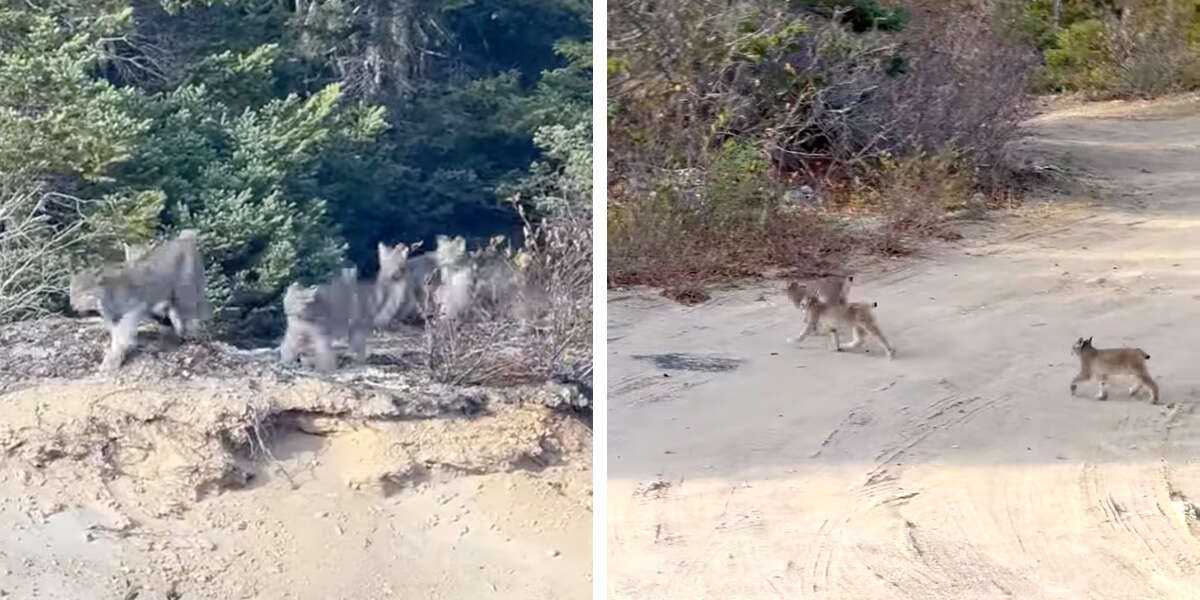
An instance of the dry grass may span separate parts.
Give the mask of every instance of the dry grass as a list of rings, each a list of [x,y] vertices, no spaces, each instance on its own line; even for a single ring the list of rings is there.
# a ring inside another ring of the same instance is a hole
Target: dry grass
[[[436,380],[453,384],[478,384],[495,385],[554,379],[572,381],[590,388],[592,367],[592,235],[590,214],[568,214],[556,215],[537,222],[526,220],[522,265],[515,265],[510,258],[512,284],[500,298],[481,293],[479,284],[466,314],[454,319],[439,317],[433,305],[426,306],[423,337],[425,362]]]
[[[43,315],[53,309],[55,299],[61,297],[71,267],[70,252],[87,238],[84,219],[76,218],[64,224],[54,216],[66,213],[82,215],[81,201],[49,192],[35,182],[13,175],[0,177],[0,324]]]
[[[852,258],[865,255],[892,256],[912,254],[926,237],[952,238],[945,225],[947,215],[981,216],[996,198],[978,190],[980,183],[952,159],[918,158],[882,164],[873,177],[859,177],[856,184],[830,185],[823,190],[824,205],[777,210],[764,221],[761,209],[714,216],[713,209],[633,203],[609,206],[609,285],[660,285],[674,290],[664,294],[686,304],[693,297],[688,291],[708,281],[755,277],[770,269],[780,268],[796,273],[820,273],[840,270]]]
[[[694,285],[685,285],[666,288],[660,294],[684,305],[697,305],[708,301],[711,297],[705,290],[698,286]]]

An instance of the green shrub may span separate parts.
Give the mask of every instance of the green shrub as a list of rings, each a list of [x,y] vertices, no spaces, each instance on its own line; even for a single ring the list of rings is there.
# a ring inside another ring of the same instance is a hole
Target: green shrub
[[[1041,91],[1085,92],[1094,96],[1155,96],[1173,92],[1200,88],[1200,3],[1195,0],[1130,0],[1120,4],[1119,10],[1111,5],[1087,0],[1063,0],[1061,20],[1055,24],[1049,0],[1039,0],[1025,8],[1021,28],[1044,51],[1045,63],[1035,89]]]
[[[854,31],[860,33],[872,30],[889,31],[900,31],[906,27],[908,16],[903,6],[882,6],[878,0],[793,0],[793,4],[815,8],[826,14],[838,12],[842,13],[842,20]]]
[[[1052,89],[1058,91],[1096,89],[1102,89],[1114,76],[1114,40],[1105,22],[1095,19],[1077,22],[1058,32],[1055,47],[1046,50],[1045,82]]]

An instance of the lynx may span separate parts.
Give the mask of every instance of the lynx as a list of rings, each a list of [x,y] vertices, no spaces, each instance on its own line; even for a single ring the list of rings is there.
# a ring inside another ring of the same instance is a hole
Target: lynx
[[[456,319],[462,317],[471,307],[476,268],[465,249],[465,239],[460,236],[451,239],[438,235],[437,259],[438,263],[438,283],[433,289],[435,305],[438,316],[442,318]]]
[[[789,283],[789,296],[802,295],[810,292],[815,295],[820,302],[828,304],[847,303],[850,287],[853,282],[853,276],[828,275],[812,280],[807,283],[802,283],[794,281]],[[792,291],[793,286],[797,289]]]
[[[437,235],[437,249],[407,260],[407,286],[397,312],[400,318],[411,321],[423,321],[430,313],[446,316],[457,316],[469,306],[471,282],[475,279],[465,249],[465,239],[461,237],[450,238],[444,235]]]
[[[819,301],[825,304],[844,304],[848,302],[849,289],[853,281],[853,276],[829,275],[804,283],[794,281],[789,283],[788,296],[795,298],[810,293],[814,294]],[[802,321],[802,325],[807,324],[808,312],[805,311]]]
[[[823,198],[809,185],[803,185],[796,189],[789,190],[784,193],[781,201],[782,207],[786,209],[807,206],[824,206]]]
[[[1120,348],[1100,349],[1093,346],[1091,337],[1085,339],[1079,338],[1072,347],[1072,353],[1080,358],[1080,371],[1072,381],[1070,387],[1071,394],[1075,396],[1077,384],[1095,378],[1098,382],[1097,400],[1107,400],[1106,386],[1108,377],[1114,375],[1125,375],[1134,377],[1138,380],[1129,390],[1129,395],[1134,397],[1144,386],[1150,389],[1152,405],[1159,403],[1159,387],[1149,375],[1146,362],[1151,356],[1139,348]]]
[[[408,283],[407,264],[410,249],[402,243],[392,247],[379,243],[378,250],[380,269],[373,283],[359,282],[356,268],[343,269],[340,276],[331,283],[308,287],[294,283],[289,286],[282,301],[287,321],[287,330],[280,349],[281,361],[286,364],[295,363],[305,348],[311,347],[316,368],[323,373],[336,369],[337,361],[331,347],[334,338],[346,338],[359,363],[365,360],[367,338],[373,326],[381,326],[387,323],[400,308],[405,296]]]
[[[765,228],[770,220],[784,214],[793,213],[807,208],[818,207],[824,207],[824,201],[820,194],[808,185],[803,185],[796,189],[787,190],[778,197],[767,200],[759,211],[758,224],[760,228]]]
[[[135,263],[147,254],[150,249],[148,245],[131,245],[122,243],[125,256],[125,264],[131,264]],[[155,305],[150,308],[149,317],[163,325],[172,326],[169,315],[170,303],[165,301]]]
[[[872,337],[883,347],[889,359],[893,359],[895,351],[879,329],[873,314],[872,308],[877,307],[877,303],[829,303],[821,301],[816,294],[805,292],[802,285],[793,281],[787,288],[788,296],[796,306],[805,312],[806,320],[804,330],[798,338],[788,338],[788,344],[797,344],[813,333],[828,332],[833,352],[861,347],[864,334]],[[852,337],[849,346],[840,346],[839,333],[851,333]]]
[[[120,367],[129,351],[136,345],[136,334],[139,323],[153,313],[166,314],[176,334],[182,338],[196,330],[201,322],[212,318],[212,309],[204,294],[205,286],[203,260],[197,246],[197,231],[185,230],[175,239],[127,256],[124,264],[89,268],[75,275],[71,280],[69,294],[71,307],[78,313],[99,312],[110,332],[111,345],[101,364],[102,371],[111,371]]]

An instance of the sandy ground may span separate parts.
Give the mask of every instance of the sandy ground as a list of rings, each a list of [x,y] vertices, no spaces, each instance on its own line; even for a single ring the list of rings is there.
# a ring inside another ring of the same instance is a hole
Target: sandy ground
[[[468,415],[456,413],[454,398],[439,400],[439,386],[416,385],[391,398],[305,377],[232,376],[116,381],[100,377],[30,381],[0,392],[0,598],[75,600],[251,599],[290,600],[436,598],[584,599],[591,596],[591,432],[584,423],[517,391],[497,391]],[[163,352],[134,364],[148,369],[179,354]],[[252,413],[275,415],[247,434],[244,424]]]
[[[933,249],[923,258],[860,270],[851,299],[877,301],[879,324],[899,349],[894,362],[877,351],[833,353],[816,337],[795,348],[783,342],[798,327],[798,313],[780,296],[781,283],[716,292],[709,303],[689,309],[642,290],[612,292],[609,299],[609,591],[612,598],[1113,598],[1200,598],[1200,459],[1200,370],[1196,368],[1200,275],[1200,109],[1176,102],[1161,106],[1121,103],[1055,109],[1034,119],[1032,148],[1051,161],[1107,182],[1103,200],[1033,207],[965,229],[967,240]],[[1078,365],[1069,349],[1078,336],[1094,336],[1098,347],[1135,345],[1153,355],[1148,365],[1162,388],[1162,406],[1125,395],[1129,382],[1117,380],[1106,403],[1094,399],[1096,384],[1082,384],[1077,398],[1067,392]]]

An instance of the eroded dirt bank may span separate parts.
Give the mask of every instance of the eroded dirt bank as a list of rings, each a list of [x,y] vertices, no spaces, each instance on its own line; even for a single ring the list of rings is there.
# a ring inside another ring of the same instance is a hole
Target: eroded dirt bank
[[[241,352],[216,344],[167,345],[152,331],[143,336],[145,350],[116,378],[92,376],[104,335],[96,323],[53,319],[11,327],[0,334],[0,568],[0,597],[72,599],[381,598],[590,598],[591,581],[591,431],[579,411],[590,403],[569,385],[545,384],[496,389],[444,386],[392,364],[347,369],[328,379],[276,367],[269,352]]]
[[[714,293],[712,302],[684,308],[646,291],[612,292],[609,301],[609,588],[613,598],[1200,598],[1200,416],[1193,411],[1200,396],[1200,319],[1200,109],[1186,102],[1170,106],[1104,104],[1057,110],[1034,119],[1031,147],[1043,160],[1095,177],[1110,191],[1102,199],[1031,203],[1016,214],[963,228],[967,239],[929,251],[929,257],[860,271],[851,299],[877,301],[880,324],[899,350],[893,363],[876,351],[833,354],[817,338],[793,348],[783,342],[797,327],[798,315],[779,293],[782,284]],[[1070,346],[1078,336],[1094,336],[1097,346],[1139,345],[1153,356],[1148,365],[1162,388],[1163,406],[1126,397],[1124,380],[1112,385],[1110,402],[1094,401],[1094,382],[1071,398],[1067,385],[1078,367]]]

